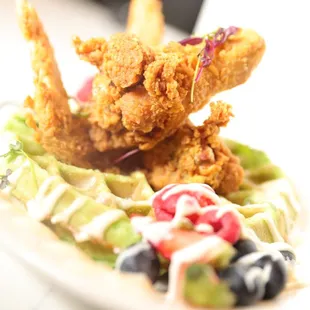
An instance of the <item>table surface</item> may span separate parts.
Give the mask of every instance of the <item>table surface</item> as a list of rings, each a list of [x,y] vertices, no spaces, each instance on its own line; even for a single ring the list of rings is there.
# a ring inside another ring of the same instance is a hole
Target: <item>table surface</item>
[[[266,38],[268,45],[266,56],[258,71],[246,85],[226,94],[222,94],[221,98],[229,100],[238,119],[231,122],[229,129],[224,131],[226,135],[240,138],[261,147],[270,149],[271,155],[277,157],[279,165],[290,163],[287,167],[290,173],[304,181],[309,166],[303,163],[307,161],[309,149],[305,145],[305,135],[309,130],[308,116],[306,112],[309,104],[308,86],[309,58],[309,44],[305,41],[303,29],[308,29],[304,23],[307,22],[305,1],[269,1],[265,0],[255,1],[235,0],[233,6],[230,0],[211,0],[206,8],[197,25],[197,32],[203,32],[202,29],[213,28],[226,23],[252,27],[259,30]],[[77,34],[84,38],[92,36],[108,36],[114,32],[124,30],[110,16],[106,9],[85,1],[71,0],[64,1],[60,0],[32,0],[42,18],[56,50],[56,54],[66,87],[69,93],[73,93],[85,77],[94,73],[93,68],[77,59],[70,44],[72,35]],[[4,310],[28,310],[32,309],[53,310],[91,309],[71,298],[22,265],[7,253],[0,244],[0,308]],[[32,89],[29,55],[25,50],[25,45],[19,33],[15,19],[14,0],[0,0],[0,86],[0,101],[10,99],[22,100]],[[182,39],[182,34],[176,30],[169,28],[165,39]],[[201,121],[205,114],[201,111],[196,117],[197,121]],[[234,9],[236,14],[229,14]],[[243,10],[249,14],[242,14]],[[71,74],[74,67],[75,74]]]

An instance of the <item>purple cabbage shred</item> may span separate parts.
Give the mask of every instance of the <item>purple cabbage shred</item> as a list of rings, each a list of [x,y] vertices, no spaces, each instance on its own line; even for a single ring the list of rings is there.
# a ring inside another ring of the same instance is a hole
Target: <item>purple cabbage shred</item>
[[[225,29],[220,27],[211,39],[208,38],[190,37],[178,42],[183,46],[188,45],[196,45],[202,43],[205,39],[205,44],[204,48],[200,51],[199,55],[200,65],[197,74],[195,78],[196,83],[200,79],[203,68],[208,67],[211,63],[213,59],[214,55],[215,48],[224,43],[229,37],[237,32],[239,28],[232,26]]]

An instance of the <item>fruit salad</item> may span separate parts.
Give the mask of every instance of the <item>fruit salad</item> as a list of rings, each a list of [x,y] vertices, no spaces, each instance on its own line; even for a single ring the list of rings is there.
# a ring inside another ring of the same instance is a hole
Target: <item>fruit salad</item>
[[[289,238],[299,213],[299,205],[292,187],[282,171],[271,163],[266,154],[234,141],[226,141],[230,148],[240,159],[246,173],[244,181],[239,191],[224,197],[217,195],[211,187],[205,184],[171,184],[156,193],[152,190],[142,172],[136,172],[129,175],[121,175],[80,168],[62,163],[46,152],[34,138],[33,130],[26,125],[24,113],[12,115],[1,134],[8,150],[0,156],[1,196],[21,201],[30,216],[46,225],[65,242],[70,243],[86,253],[98,264],[107,264],[119,272],[144,274],[153,285],[154,289],[163,294],[171,301],[180,300],[195,306],[210,307],[228,307],[250,305],[277,297],[285,288],[291,277],[296,257]]]

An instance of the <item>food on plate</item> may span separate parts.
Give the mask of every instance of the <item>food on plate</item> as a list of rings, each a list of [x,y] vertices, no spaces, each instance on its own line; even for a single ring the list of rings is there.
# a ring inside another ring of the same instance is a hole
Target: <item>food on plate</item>
[[[70,104],[71,98],[64,89],[51,46],[34,9],[27,1],[19,1],[20,25],[24,36],[31,46],[31,55],[34,74],[35,95],[26,99],[26,109],[21,109],[8,119],[0,134],[3,152],[0,156],[0,198],[14,203],[18,201],[28,216],[49,227],[62,241],[78,248],[99,264],[108,265],[120,273],[143,274],[146,281],[170,301],[183,301],[193,306],[206,307],[227,307],[251,305],[261,301],[276,298],[286,287],[294,282],[294,267],[298,260],[292,244],[292,237],[300,211],[300,206],[292,185],[281,169],[272,163],[265,153],[238,142],[219,137],[219,130],[228,123],[232,113],[232,107],[221,101],[210,103],[210,115],[201,126],[196,126],[189,121],[188,115],[206,104],[215,93],[237,86],[246,81],[264,53],[264,40],[253,31],[231,27],[218,30],[204,38],[194,37],[162,47],[158,47],[160,29],[149,41],[136,18],[142,1],[132,1],[128,30],[139,35],[141,40],[131,34],[115,34],[108,42],[104,39],[92,39],[84,42],[76,37],[74,41],[76,49],[81,58],[98,67],[100,71],[81,93],[87,101],[75,113]],[[163,24],[159,1],[144,2],[143,9],[155,15],[150,27]],[[157,10],[149,9],[154,4]],[[134,289],[145,289],[142,285]],[[92,99],[89,95],[92,88]]]
[[[129,151],[127,143],[138,132],[132,127],[133,131],[128,131],[121,129],[121,135],[117,129],[122,126],[119,118],[115,117],[113,105],[108,105],[109,112],[100,105],[100,111],[104,112],[100,120],[110,128],[110,124],[114,123],[116,127],[111,131],[104,131],[96,125],[91,124],[93,119],[91,115],[89,119],[70,113],[69,98],[63,87],[51,46],[35,11],[30,5],[24,2],[20,10],[20,25],[25,37],[32,45],[31,53],[33,70],[35,74],[35,98],[28,97],[26,101],[27,106],[32,109],[35,115],[29,114],[27,118],[28,123],[36,130],[37,138],[45,149],[56,156],[61,161],[82,167],[89,168],[111,169],[115,160],[125,153]],[[237,190],[242,180],[243,172],[238,160],[229,150],[218,136],[219,128],[226,125],[232,115],[231,107],[223,103],[211,104],[211,114],[202,127],[194,127],[189,121],[180,127],[177,132],[160,143],[152,149],[143,153],[143,168],[151,185],[157,190],[172,182],[201,182],[210,184],[220,193],[225,194]],[[104,41],[96,42],[92,40],[87,43],[82,44],[78,50],[86,52],[92,63],[100,62],[102,57],[101,51]],[[138,106],[141,98],[141,106],[146,105],[142,97],[133,99],[132,103]],[[238,49],[243,50],[242,43],[239,47],[231,43],[233,49],[239,56]],[[134,70],[129,69],[129,75],[120,73],[115,76],[127,78]],[[129,102],[124,103],[124,109],[132,107]],[[106,152],[106,146],[107,144],[111,145],[111,150]],[[133,50],[134,56],[138,55],[140,50]],[[108,50],[107,53],[114,57],[115,53]],[[141,115],[138,118],[141,123],[145,120]],[[111,49],[115,48],[113,43],[109,42]],[[115,37],[116,47],[120,40]],[[94,80],[94,88],[96,88],[97,79]],[[145,124],[150,123],[146,116]],[[96,53],[92,48],[95,43]],[[195,95],[199,91],[196,86]],[[250,70],[243,72],[248,75]],[[251,59],[258,58],[256,54]],[[132,115],[135,109],[127,115]],[[161,152],[163,147],[167,152]],[[174,127],[180,126],[177,122]],[[135,44],[136,40],[129,43]],[[97,109],[95,104],[94,111]],[[118,35],[122,37],[127,35]]]
[[[77,117],[71,114],[68,102],[69,98],[63,86],[60,73],[58,69],[53,50],[45,33],[42,25],[33,7],[25,1],[21,1],[18,7],[20,19],[19,17],[21,31],[31,47],[31,58],[34,77],[35,92],[33,98],[29,97],[25,100],[26,105],[34,111],[39,122],[37,126],[37,121],[30,113],[27,118],[29,125],[36,129],[36,136],[41,145],[49,152],[55,155],[60,160],[82,167],[92,167],[91,161],[102,167],[107,166],[111,163],[109,154],[107,153],[103,156],[95,148],[89,136],[89,125],[86,119]],[[112,151],[111,156],[115,157],[115,153]]]
[[[187,183],[196,182],[210,184],[218,193],[225,194],[237,191],[243,180],[243,170],[238,159],[230,150],[219,136],[220,128],[226,125],[232,115],[231,106],[222,102],[210,103],[211,114],[202,126],[195,127],[189,120],[175,134],[156,145],[154,148],[144,153],[143,161],[149,183],[157,190],[171,183]]]
[[[144,273],[159,291],[167,291],[167,298],[173,300],[182,299],[195,305],[220,307],[238,305],[250,305],[262,299],[274,298],[282,291],[291,278],[291,271],[295,263],[296,257],[293,249],[289,244],[289,237],[294,228],[299,208],[295,195],[289,182],[283,174],[264,175],[259,184],[253,182],[249,197],[253,200],[247,202],[242,189],[234,193],[235,197],[244,197],[240,205],[228,200],[230,193],[226,198],[217,195],[212,187],[201,183],[179,184],[171,184],[154,193],[142,172],[136,172],[130,175],[120,175],[72,166],[59,161],[36,141],[33,128],[28,127],[25,112],[11,116],[2,133],[8,150],[0,157],[1,197],[14,198],[23,203],[30,217],[42,222],[55,232],[59,238],[76,246],[99,263],[104,263],[123,272],[136,273]],[[245,176],[253,169],[251,162],[259,162],[263,165],[271,165],[266,155],[236,142],[229,141],[235,145],[232,151],[247,149],[240,161],[249,163],[245,167]],[[251,278],[253,282],[246,282],[245,278]]]
[[[172,42],[166,46],[154,48],[146,45],[135,36],[130,34],[117,34],[112,36],[108,42],[102,38],[93,38],[87,41],[83,41],[77,36],[74,40],[76,51],[80,58],[87,61],[98,68],[99,72],[94,78],[93,87],[93,94],[94,106],[90,109],[91,137],[98,151],[104,151],[117,148],[128,148],[138,147],[143,150],[150,149],[165,138],[174,134],[177,129],[184,123],[190,113],[201,109],[215,94],[234,87],[245,82],[259,63],[264,53],[265,47],[264,41],[255,31],[244,29],[238,29],[234,27],[226,30],[221,29],[198,43],[194,44],[190,40],[180,43]]]

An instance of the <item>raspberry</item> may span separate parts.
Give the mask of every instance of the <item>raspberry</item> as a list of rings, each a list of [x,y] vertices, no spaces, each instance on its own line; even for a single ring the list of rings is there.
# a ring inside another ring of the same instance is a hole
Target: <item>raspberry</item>
[[[157,221],[171,221],[175,216],[178,211],[179,205],[183,210],[183,215],[189,219],[194,223],[196,222],[199,216],[199,209],[211,205],[219,205],[220,201],[218,196],[214,192],[212,188],[205,184],[178,184],[176,185],[171,185],[167,186],[160,191],[155,194],[153,198],[153,203],[152,203]]]
[[[91,100],[92,92],[92,86],[94,77],[93,79],[93,77],[86,80],[83,85],[78,92],[77,91],[76,97],[80,102],[84,102],[86,103],[90,101]]]
[[[216,207],[209,207],[198,219],[195,225],[203,224],[212,225],[215,235],[233,244],[239,240],[241,232],[241,225],[240,220],[237,214],[232,210],[228,209],[224,207],[220,208]]]

